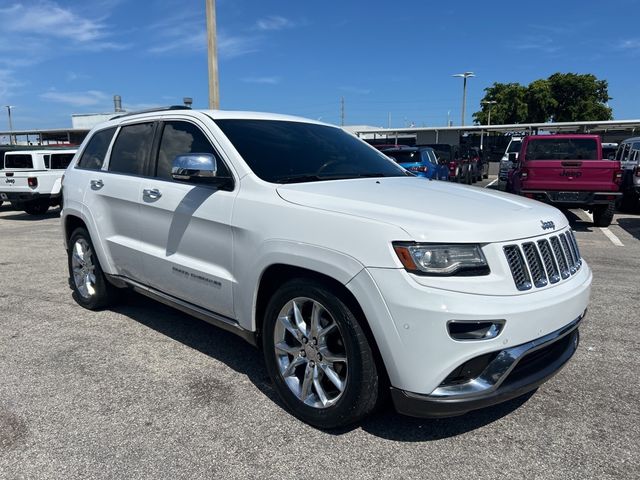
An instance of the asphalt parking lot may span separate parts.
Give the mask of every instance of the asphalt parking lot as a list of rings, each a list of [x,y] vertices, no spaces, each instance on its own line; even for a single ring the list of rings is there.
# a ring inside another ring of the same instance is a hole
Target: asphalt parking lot
[[[334,432],[317,431],[285,412],[270,385],[260,353],[239,338],[133,293],[114,309],[95,313],[76,306],[67,283],[66,256],[62,246],[57,208],[38,218],[10,210],[0,206],[0,478],[302,478],[547,478],[570,479],[640,478],[640,340],[637,335],[640,270],[640,214],[617,214],[608,230],[593,227],[584,211],[569,212],[584,257],[594,271],[592,299],[578,351],[568,366],[531,396],[453,419],[419,420],[400,416],[388,409],[350,429]]]

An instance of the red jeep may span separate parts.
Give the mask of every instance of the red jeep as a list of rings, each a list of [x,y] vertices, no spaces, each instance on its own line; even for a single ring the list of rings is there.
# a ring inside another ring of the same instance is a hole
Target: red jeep
[[[602,158],[601,138],[597,135],[542,135],[528,136],[524,138],[517,160],[512,157],[515,167],[509,175],[507,186],[507,191],[531,198],[563,208],[582,208],[593,212],[594,224],[599,227],[609,226],[613,218],[616,200],[620,195],[620,184],[623,177],[620,162]]]

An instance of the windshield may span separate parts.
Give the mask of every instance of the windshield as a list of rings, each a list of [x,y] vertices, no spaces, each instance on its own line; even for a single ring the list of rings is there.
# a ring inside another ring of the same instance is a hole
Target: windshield
[[[432,163],[436,164],[437,162],[437,157],[435,151],[431,148],[424,148],[420,150],[423,152],[423,156],[425,153],[427,157]]]
[[[389,156],[394,158],[397,163],[421,163],[422,159],[419,151],[415,150],[416,151],[385,151],[384,153]]]
[[[550,138],[548,139],[535,139],[530,141],[527,146],[526,155],[526,160],[598,160],[597,147],[596,139],[563,138],[557,139]]]
[[[512,140],[509,145],[507,151],[507,153],[519,153],[521,147],[521,143],[523,143],[519,140]]]
[[[290,121],[231,119],[215,121],[255,174],[263,180],[274,183],[288,183],[363,177],[408,176],[407,172],[395,164],[383,154],[370,147],[365,143],[340,129],[328,126]]]

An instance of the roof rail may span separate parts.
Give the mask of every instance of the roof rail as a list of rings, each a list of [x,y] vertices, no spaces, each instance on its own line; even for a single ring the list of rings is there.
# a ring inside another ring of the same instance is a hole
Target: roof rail
[[[129,112],[121,113],[113,116],[109,119],[111,120],[124,117],[140,114],[157,112],[169,110],[190,110],[192,108],[184,105],[170,105],[172,106],[158,107]]]

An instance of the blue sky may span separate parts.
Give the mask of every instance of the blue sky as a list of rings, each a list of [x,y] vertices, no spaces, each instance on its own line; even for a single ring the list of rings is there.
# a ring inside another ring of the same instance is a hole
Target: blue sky
[[[532,6],[511,1],[479,2],[379,1],[217,0],[221,108],[296,114],[333,123],[340,123],[340,97],[345,99],[345,124],[387,125],[390,113],[392,126],[445,124],[449,113],[455,124],[460,121],[462,82],[450,74],[472,70],[478,77],[469,80],[467,118],[469,124],[485,88],[495,81],[525,83],[558,72],[592,73],[608,82],[616,119],[640,118],[640,31],[638,27],[639,0],[614,0],[610,2],[539,0]],[[208,101],[204,0],[130,0],[54,1],[0,0],[0,106],[12,104],[15,129],[69,127],[71,113],[107,112],[113,110],[112,95],[121,94],[126,109],[181,103],[183,96],[192,96],[196,108],[206,108]],[[0,130],[7,130],[6,108],[0,111]]]

